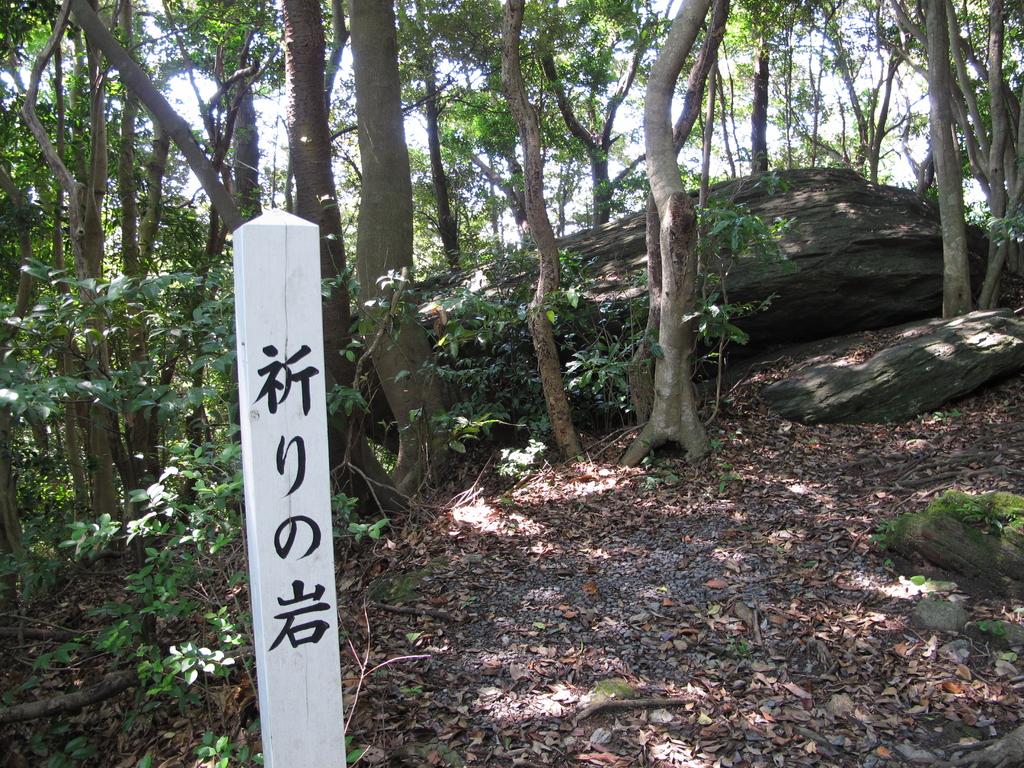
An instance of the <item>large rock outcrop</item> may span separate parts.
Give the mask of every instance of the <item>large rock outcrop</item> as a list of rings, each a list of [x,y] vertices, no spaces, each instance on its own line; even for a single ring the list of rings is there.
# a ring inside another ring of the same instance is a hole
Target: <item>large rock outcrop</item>
[[[973,313],[944,321],[933,321],[902,329],[891,344],[862,362],[853,362],[846,356],[797,369],[793,374],[764,388],[760,396],[772,410],[789,419],[804,422],[875,422],[902,421],[938,408],[951,400],[965,395],[992,380],[1024,368],[1024,323],[1007,310]]]
[[[780,171],[768,182],[756,176],[716,185],[711,196],[743,204],[753,213],[769,220],[786,219],[791,223],[779,243],[785,262],[746,257],[735,260],[729,269],[726,286],[731,304],[757,302],[774,294],[770,307],[737,322],[756,345],[808,340],[894,325],[940,314],[942,287],[941,234],[937,209],[910,190],[870,183],[852,171],[839,169]],[[628,294],[629,278],[645,269],[644,217],[639,215],[562,239],[559,246],[584,256],[596,278],[590,293],[597,299]],[[976,234],[971,241],[972,261],[979,278],[985,254],[985,240]]]

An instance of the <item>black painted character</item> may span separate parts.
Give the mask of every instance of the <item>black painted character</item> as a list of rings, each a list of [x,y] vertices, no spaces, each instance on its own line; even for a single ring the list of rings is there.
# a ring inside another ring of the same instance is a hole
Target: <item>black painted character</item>
[[[308,414],[310,406],[310,378],[320,372],[315,367],[309,366],[297,372],[292,372],[292,366],[312,351],[308,345],[302,345],[296,353],[282,362],[275,360],[258,370],[258,375],[266,377],[256,402],[266,396],[270,413],[276,413],[278,404],[284,402],[290,392],[293,382],[297,382],[301,385],[303,415]],[[263,353],[272,359],[279,354],[275,345],[263,346]],[[283,373],[283,381],[279,380]]]
[[[326,588],[318,583],[311,592],[306,595],[304,581],[296,580],[292,582],[293,597],[289,599],[278,597],[277,602],[282,606],[296,606],[307,601],[313,604],[300,607],[296,607],[275,615],[275,619],[284,620],[284,626],[268,650],[274,650],[286,637],[293,649],[305,643],[318,643],[330,626],[328,622],[320,619],[298,623],[298,619],[306,614],[332,610],[327,602],[320,602]]]

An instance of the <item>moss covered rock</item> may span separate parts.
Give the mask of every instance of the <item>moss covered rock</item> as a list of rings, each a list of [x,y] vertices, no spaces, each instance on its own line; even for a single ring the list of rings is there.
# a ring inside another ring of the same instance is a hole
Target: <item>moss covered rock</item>
[[[1001,492],[974,495],[956,491],[948,491],[931,502],[924,511],[902,515],[892,522],[883,537],[888,546],[907,557],[920,556],[940,567],[987,583],[999,591],[1015,594],[1024,592],[1024,496]]]
[[[593,689],[593,697],[603,699],[627,699],[632,698],[636,695],[636,691],[628,682],[621,678],[608,678],[597,682]]]

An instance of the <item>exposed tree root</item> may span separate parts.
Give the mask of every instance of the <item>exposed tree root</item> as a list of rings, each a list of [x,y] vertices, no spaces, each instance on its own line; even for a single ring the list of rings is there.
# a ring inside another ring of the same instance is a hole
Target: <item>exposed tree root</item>
[[[1024,724],[1011,732],[999,738],[967,747],[956,750],[964,754],[959,754],[946,765],[958,768],[1016,768],[1024,765]]]
[[[0,626],[0,637],[13,637],[22,640],[61,641],[68,641],[80,636],[81,633],[77,634],[72,632],[51,629],[39,628]]]
[[[29,702],[0,710],[0,724],[29,720],[76,712],[88,706],[110,698],[119,693],[138,684],[138,676],[135,670],[126,670],[111,674],[93,686],[70,693],[58,695],[51,698]]]
[[[457,617],[445,612],[439,610],[421,607],[412,607],[398,606],[377,602],[369,602],[368,607],[375,609],[398,614],[414,616],[426,616],[436,618],[443,621],[454,623],[458,622]]]
[[[614,711],[634,709],[647,709],[682,706],[691,699],[659,697],[661,698],[613,699],[609,698],[596,701],[580,709],[575,716],[575,721],[580,721],[605,711]]]

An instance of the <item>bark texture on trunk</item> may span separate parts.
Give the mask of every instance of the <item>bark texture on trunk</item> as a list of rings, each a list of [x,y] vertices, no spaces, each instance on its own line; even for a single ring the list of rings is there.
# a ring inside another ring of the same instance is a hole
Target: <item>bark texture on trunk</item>
[[[555,441],[563,459],[580,454],[581,448],[573,423],[564,384],[559,353],[552,326],[546,311],[547,297],[559,288],[559,261],[557,244],[546,209],[543,188],[543,165],[538,114],[528,99],[522,76],[519,47],[524,8],[524,0],[506,0],[502,31],[502,85],[518,126],[524,155],[524,183],[527,220],[539,254],[539,273],[536,289],[528,311],[528,320],[539,369],[547,410]]]
[[[453,269],[458,269],[460,253],[458,235],[458,221],[451,208],[449,179],[445,171],[441,152],[438,97],[438,92],[432,55],[424,71],[426,93],[425,112],[431,173],[437,207],[437,225],[447,263]]]
[[[654,197],[648,194],[645,219],[646,269],[647,269],[648,315],[643,336],[634,353],[628,375],[628,382],[631,401],[638,425],[649,421],[654,405],[653,367],[653,346],[657,341],[661,321],[662,277],[660,234],[660,222]]]
[[[318,0],[284,0],[285,56],[290,177],[294,179],[294,214],[319,224],[321,234],[320,251],[321,274],[325,278],[337,278],[345,273],[346,255],[331,163],[331,145],[324,94],[325,42],[321,9]],[[390,480],[368,446],[364,435],[355,422],[338,413],[331,418],[331,465],[337,469],[347,459],[355,469],[355,477],[348,477],[360,491],[361,498],[372,498],[383,511],[397,511],[404,506],[404,500],[390,484]],[[351,316],[347,283],[341,278],[323,303],[325,359],[329,385],[352,386],[355,367],[342,355],[350,339]]]
[[[753,103],[751,121],[751,170],[753,174],[762,173],[768,170],[767,126],[769,85],[769,56],[766,46],[766,42],[762,40],[756,62],[756,69],[753,84]]]
[[[956,143],[950,104],[950,81],[949,44],[945,0],[926,0],[926,28],[928,48],[928,80],[930,107],[930,133],[932,153],[934,160],[943,238],[944,274],[943,317],[951,317],[969,312],[971,307],[970,275],[968,262],[960,154]]]
[[[696,213],[692,201],[684,190],[676,159],[671,118],[671,104],[677,80],[710,6],[710,0],[685,0],[672,24],[667,40],[651,71],[646,94],[644,124],[648,177],[660,224],[659,237],[661,264],[660,319],[657,338],[663,354],[655,361],[654,398],[651,417],[621,459],[625,465],[636,465],[654,448],[667,442],[678,442],[692,461],[704,455],[707,443],[691,380],[695,325],[692,315],[695,305],[697,264],[696,253]]]
[[[259,216],[262,212],[259,181],[259,166],[260,158],[258,129],[252,89],[250,84],[244,84],[240,94],[234,138],[234,156],[233,160],[234,194],[243,218],[247,220]]]
[[[19,556],[23,553],[22,532],[17,507],[17,497],[16,474],[13,466],[11,446],[11,416],[8,410],[0,408],[0,555]],[[9,573],[0,582],[0,606],[12,605],[16,600],[18,579],[17,573]]]
[[[357,242],[357,270],[363,303],[381,298],[388,305],[391,292],[398,289],[394,279],[401,274],[411,281],[413,273],[413,212],[411,178],[402,114],[395,14],[392,0],[353,0],[350,11],[351,34],[362,179]],[[428,470],[439,467],[445,456],[446,439],[431,429],[430,418],[445,408],[439,381],[425,367],[431,356],[430,344],[421,326],[384,306],[378,308],[378,323],[393,323],[391,331],[373,354],[373,361],[384,393],[399,426],[399,450],[394,475],[397,488],[406,493],[417,490]]]
[[[286,90],[290,161],[295,178],[295,214],[320,226],[320,252],[321,274],[324,279],[336,278],[344,272],[346,261],[342,227],[331,163],[331,141],[323,95],[325,42],[321,9],[318,0],[284,0]],[[352,371],[341,354],[348,342],[351,317],[346,284],[342,281],[332,291],[324,306],[324,334],[326,367],[333,383],[350,383]]]
[[[988,46],[990,109],[992,129],[992,141],[989,152],[988,175],[990,213],[994,219],[1000,219],[1007,214],[1007,199],[1005,157],[1009,142],[1009,116],[1003,88],[1003,62],[1005,11],[1003,0],[989,0],[989,22],[990,26]],[[995,223],[990,230],[989,259],[986,274],[979,299],[979,306],[984,309],[993,308],[998,301],[1001,277],[1009,250],[1009,242],[999,239]]]

